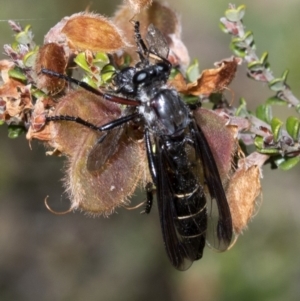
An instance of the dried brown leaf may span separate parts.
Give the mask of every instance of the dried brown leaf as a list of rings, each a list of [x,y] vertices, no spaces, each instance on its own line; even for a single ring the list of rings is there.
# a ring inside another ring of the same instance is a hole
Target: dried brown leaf
[[[152,0],[124,0],[125,4],[125,5],[129,5],[129,6],[132,10],[133,14],[137,14],[138,13],[142,10],[147,8],[152,4]]]
[[[179,91],[180,92],[185,94],[197,96],[202,95],[209,95],[212,93],[220,92],[226,88],[227,88],[233,79],[236,73],[237,65],[241,62],[240,58],[232,57],[229,59],[225,59],[219,62],[215,63],[216,68],[212,69],[207,69],[203,71],[197,81],[190,83],[185,84],[181,79],[175,78],[175,84]],[[178,81],[180,84],[179,86]]]
[[[234,174],[230,180],[229,186],[226,192],[227,198],[229,204],[232,217],[233,228],[236,235],[241,234],[243,230],[247,227],[247,225],[254,213],[257,205],[257,202],[261,194],[260,171],[258,166],[251,166],[250,168],[242,167],[237,170]]]
[[[89,13],[83,13],[79,14],[75,14],[70,17],[60,31],[66,36],[68,43],[69,47],[76,50],[86,50],[86,49],[97,52],[101,51],[109,53],[112,53],[124,48],[129,45],[128,44],[124,36],[116,25],[111,21],[103,16]]]
[[[35,67],[35,71],[37,75],[36,86],[43,91],[48,94],[57,94],[63,89],[65,85],[65,81],[62,79],[43,74],[41,73],[41,69],[44,68],[48,69],[61,74],[65,73],[65,69],[67,65],[67,59],[63,47],[55,43],[50,43],[45,45],[40,48],[37,57]]]

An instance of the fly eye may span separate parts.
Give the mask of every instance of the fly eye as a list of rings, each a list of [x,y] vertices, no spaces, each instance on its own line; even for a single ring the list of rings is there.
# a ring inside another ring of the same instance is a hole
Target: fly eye
[[[147,73],[143,71],[142,72],[138,72],[134,77],[133,81],[136,83],[139,83],[144,82],[147,77]]]
[[[158,71],[161,72],[168,71],[169,69],[168,65],[167,65],[164,63],[158,63],[156,66]]]

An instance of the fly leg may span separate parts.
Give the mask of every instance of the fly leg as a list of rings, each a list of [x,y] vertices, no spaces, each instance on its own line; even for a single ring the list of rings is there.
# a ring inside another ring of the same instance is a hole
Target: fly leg
[[[133,114],[129,115],[128,115],[112,121],[108,123],[101,126],[97,126],[87,121],[86,121],[79,117],[70,116],[66,115],[48,116],[46,117],[46,121],[66,121],[75,122],[84,126],[88,127],[93,130],[102,132],[103,131],[107,131],[119,126],[132,120],[139,116],[138,112]]]

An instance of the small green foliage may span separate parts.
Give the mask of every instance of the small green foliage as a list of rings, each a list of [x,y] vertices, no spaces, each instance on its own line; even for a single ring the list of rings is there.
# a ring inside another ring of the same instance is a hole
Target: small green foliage
[[[274,138],[274,141],[277,142],[280,137],[281,131],[283,124],[283,122],[277,118],[275,116],[273,119],[272,117],[271,123],[271,127]]]
[[[244,58],[247,54],[247,48],[249,47],[253,48],[255,47],[253,34],[252,33],[251,31],[247,31],[243,37],[236,37],[232,39],[230,46],[235,55],[240,56],[238,57]]]
[[[182,96],[186,104],[191,105],[195,105],[199,104],[199,97],[195,96],[190,96],[184,95]]]
[[[108,64],[102,68],[101,73],[101,79],[104,84],[105,82],[105,84],[110,82],[112,78],[116,71],[115,67],[113,65],[109,64]]]
[[[299,119],[293,116],[291,116],[287,118],[286,125],[286,129],[288,133],[293,139],[294,141],[298,141],[299,137],[300,121]]]
[[[99,52],[95,54],[95,58],[93,60],[93,64],[101,69],[106,65],[109,64],[109,60],[107,54],[102,52]]]
[[[242,117],[248,115],[247,104],[245,99],[244,98],[240,98],[240,104],[235,113],[236,116],[238,116]]]
[[[27,25],[24,30],[15,35],[15,39],[18,44],[26,45],[31,44],[33,36],[31,29],[31,25]]]
[[[89,73],[91,73],[91,70],[89,65],[86,60],[86,57],[84,52],[80,52],[75,58],[74,61],[80,68]]]
[[[282,170],[286,171],[291,169],[296,165],[297,165],[300,160],[300,157],[298,156],[295,157],[287,158],[282,157],[277,159],[278,160],[274,160],[276,165]]]
[[[247,68],[252,72],[262,72],[266,69],[269,68],[269,64],[267,60],[268,58],[268,52],[264,52],[260,60],[252,61],[248,63]]]
[[[31,68],[35,66],[35,64],[39,47],[35,47],[35,49],[34,50],[27,53],[26,54],[23,59],[24,66],[28,68]]]
[[[276,95],[274,96],[273,96],[267,99],[266,102],[267,105],[281,105],[286,106],[287,104],[287,102],[281,99]]]
[[[189,82],[195,82],[199,77],[200,76],[199,71],[199,64],[197,59],[194,59],[193,61],[188,68],[186,73],[186,77]]]
[[[282,91],[286,88],[286,84],[287,76],[289,72],[287,69],[283,74],[281,78],[276,78],[269,82],[269,88],[275,92]]]
[[[20,80],[24,82],[26,82],[27,78],[26,74],[24,74],[23,70],[17,67],[14,68],[8,71],[8,73],[10,77],[15,79]]]
[[[86,72],[86,74],[82,80],[90,85],[95,88],[98,88],[100,85],[105,84],[111,80],[113,74],[114,74],[115,70],[114,66],[109,64],[109,59],[106,53],[100,52],[96,53],[90,63],[87,60],[86,53],[82,52],[75,57],[74,61],[80,68]]]
[[[264,148],[264,142],[263,137],[259,136],[256,136],[254,140],[254,143],[257,149],[260,150]]]
[[[239,7],[235,9],[236,8],[231,8],[225,11],[225,16],[228,20],[232,22],[236,22],[242,20],[245,14],[246,6],[244,5],[240,5]]]
[[[299,139],[300,120],[295,117],[289,117],[286,122],[282,121],[277,118],[272,118],[272,105],[288,105],[294,107],[297,113],[300,113],[300,101],[292,92],[287,83],[288,70],[286,70],[280,78],[275,78],[271,69],[268,59],[268,52],[264,52],[260,58],[257,54],[253,35],[251,31],[245,32],[245,27],[242,19],[245,13],[245,6],[241,6],[237,8],[230,4],[229,9],[225,11],[225,17],[221,18],[221,23],[220,27],[222,31],[232,36],[231,44],[230,46],[234,54],[242,58],[247,65],[248,69],[247,75],[254,80],[268,83],[269,88],[275,95],[270,97],[262,104],[257,107],[256,112],[256,116],[262,121],[257,121],[255,118],[251,119],[253,134],[257,136],[254,141],[257,151],[270,155],[283,155],[286,157],[281,157],[277,165],[286,170],[294,166],[299,160],[298,155],[300,148],[298,144],[293,145],[292,139],[297,143]],[[245,102],[242,102],[234,114],[241,117],[249,116]],[[272,137],[268,132],[265,137],[259,136],[262,134],[260,130],[265,127],[269,129],[270,124],[272,131]],[[285,122],[287,131],[281,130]],[[264,126],[263,122],[267,123]]]
[[[19,125],[9,125],[8,128],[8,137],[12,139],[19,137],[20,135],[26,132],[24,127],[23,127]]]
[[[270,123],[272,119],[272,110],[270,105],[264,104],[260,104],[256,109],[256,116],[260,119],[264,121],[269,124],[271,124]]]
[[[219,25],[219,29],[220,27],[221,31],[227,34],[229,33],[227,28],[225,24],[222,22],[220,22]],[[222,19],[220,20],[222,21]]]

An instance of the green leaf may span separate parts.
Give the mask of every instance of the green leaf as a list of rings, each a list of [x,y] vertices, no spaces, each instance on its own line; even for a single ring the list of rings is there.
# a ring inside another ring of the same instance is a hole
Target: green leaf
[[[27,80],[27,77],[26,76],[20,68],[16,67],[15,68],[8,71],[9,76],[13,78],[18,80],[25,81]]]
[[[225,18],[221,18],[220,22],[219,23],[219,27],[221,30],[223,32],[227,34],[228,34],[229,31],[228,30],[226,26],[222,21],[222,19],[225,20],[223,19],[227,20]]]
[[[236,111],[235,114],[236,116],[240,116],[243,117],[248,115],[247,106],[246,100],[244,98],[240,98],[239,102],[240,102],[239,106]]]
[[[254,48],[255,47],[253,35],[251,31],[249,31],[241,38],[239,37],[232,39],[230,46],[230,47],[235,54],[240,57],[244,57],[246,56],[246,52],[248,47]]]
[[[254,144],[259,151],[264,148],[264,142],[263,137],[259,136],[256,136],[254,140]]]
[[[256,116],[260,119],[268,123],[270,123],[272,119],[272,110],[270,105],[263,104],[259,106],[258,106],[256,110]]]
[[[280,153],[278,152],[280,151],[276,148],[267,148],[265,147],[264,138],[260,136],[256,136],[254,140],[254,144],[256,147],[258,152],[265,154],[269,154],[271,155]]]
[[[31,44],[33,36],[31,30],[30,31],[31,27],[30,25],[27,25],[24,30],[25,31],[19,32],[19,33],[15,35],[15,39],[18,44],[21,44],[26,45]]]
[[[225,16],[228,20],[232,22],[236,22],[241,21],[245,14],[245,9],[246,9],[245,5],[242,5],[235,9],[232,8],[225,11]]]
[[[199,71],[199,64],[197,59],[194,59],[192,63],[188,68],[186,74],[187,80],[190,82],[195,82],[199,77],[200,76]]]
[[[269,67],[268,60],[267,62],[268,56],[268,52],[264,52],[260,60],[254,61],[249,62],[247,66],[247,67],[250,71],[257,72],[261,72],[265,70],[265,69]]]
[[[298,141],[299,137],[300,122],[299,119],[293,116],[291,116],[287,118],[286,125],[286,129],[289,134],[293,139],[294,141]]]
[[[275,164],[282,170],[286,171],[289,170],[299,163],[300,159],[300,157],[298,156],[290,158],[280,158],[277,160],[275,160]]]
[[[81,52],[75,57],[74,61],[78,66],[84,70],[89,73],[91,73],[91,71],[90,67],[87,62],[86,59],[85,53],[84,52]]]
[[[183,99],[186,104],[190,105],[194,105],[199,104],[199,97],[195,96],[193,96],[183,95]]]
[[[262,72],[265,68],[261,63],[260,61],[251,61],[251,62],[247,64],[247,68],[252,72]]]
[[[23,127],[19,125],[9,125],[8,128],[8,137],[12,139],[19,137],[19,136],[25,132],[25,131],[24,127]]]
[[[238,56],[239,57],[244,58],[247,54],[247,50],[244,46],[244,48],[238,46],[234,43],[231,42],[230,44],[230,48],[234,55]]]
[[[276,78],[269,82],[269,88],[274,91],[277,92],[282,91],[286,88],[286,84],[287,76],[289,72],[287,69],[283,74],[281,78]]]
[[[25,66],[30,68],[34,67],[36,63],[36,59],[38,51],[38,48],[34,49],[34,50],[29,52],[24,56],[23,61],[23,62]]]
[[[82,79],[82,81],[86,83],[90,86],[96,89],[98,88],[96,83],[95,82],[92,78],[88,76],[84,76]]]
[[[251,48],[255,48],[254,37],[252,32],[251,31],[247,31],[244,36],[243,39],[247,45],[251,47]]]
[[[271,127],[274,137],[275,142],[277,142],[280,137],[281,131],[283,124],[283,123],[280,119],[276,118],[273,118],[271,121]]]
[[[170,74],[169,79],[174,79],[177,74],[182,73],[175,67],[174,69],[174,66],[171,70]]]
[[[275,95],[275,96],[268,98],[266,102],[264,102],[268,105],[282,105],[286,106],[288,104],[286,103],[288,102],[284,101]]]
[[[45,97],[46,95],[44,92],[36,88],[31,88],[31,94],[36,98]]]
[[[99,53],[96,53],[95,58],[93,60],[93,64],[101,69],[103,68],[103,66],[107,65],[109,63],[109,59],[106,53],[101,52],[97,52]]]
[[[102,68],[101,73],[101,79],[103,83],[107,83],[111,80],[113,75],[114,75],[116,71],[114,66],[110,64],[108,64]]]

